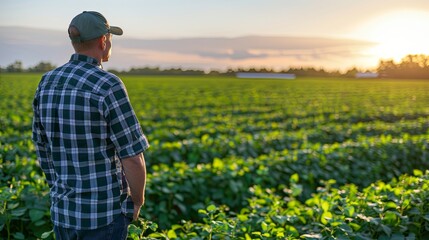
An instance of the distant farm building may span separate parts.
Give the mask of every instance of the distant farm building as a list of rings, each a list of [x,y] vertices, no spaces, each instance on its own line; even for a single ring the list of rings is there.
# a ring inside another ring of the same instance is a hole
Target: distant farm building
[[[378,78],[379,76],[379,74],[378,73],[368,72],[359,72],[355,74],[355,78]]]
[[[240,73],[236,73],[236,77],[239,78],[248,78],[267,79],[295,79],[297,75],[293,74],[283,73],[256,73],[238,72]]]

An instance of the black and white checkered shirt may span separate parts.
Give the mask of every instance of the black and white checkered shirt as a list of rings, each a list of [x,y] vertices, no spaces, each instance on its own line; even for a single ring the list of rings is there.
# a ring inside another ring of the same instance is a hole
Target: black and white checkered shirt
[[[45,74],[42,78],[36,92],[33,104],[34,117],[33,122],[33,140],[35,144],[39,163],[46,176],[47,181],[51,190],[51,217],[54,224],[61,227],[79,229],[94,229],[110,224],[121,212],[132,218],[133,206],[122,168],[121,159],[137,155],[149,147],[148,141],[142,131],[131,105],[124,85],[118,77],[101,69],[99,63],[94,59],[85,55],[73,54],[69,62],[62,66]]]

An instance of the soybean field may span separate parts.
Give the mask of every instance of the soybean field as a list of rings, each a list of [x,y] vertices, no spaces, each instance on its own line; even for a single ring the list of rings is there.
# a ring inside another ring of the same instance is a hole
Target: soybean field
[[[129,239],[429,239],[429,80],[302,78],[291,80],[257,79],[237,79],[233,77],[137,76],[120,76],[127,88],[130,99],[142,127],[152,146],[144,153],[148,170],[146,198],[139,220],[129,226]],[[49,210],[49,188],[37,163],[35,151],[31,140],[32,100],[41,74],[0,74],[0,239],[54,239]]]

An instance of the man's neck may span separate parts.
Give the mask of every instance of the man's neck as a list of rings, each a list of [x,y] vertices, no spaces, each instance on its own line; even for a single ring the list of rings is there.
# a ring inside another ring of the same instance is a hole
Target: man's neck
[[[102,53],[100,53],[97,51],[92,50],[88,50],[86,51],[82,51],[76,52],[76,53],[88,56],[93,58],[96,59],[100,66],[102,63]]]

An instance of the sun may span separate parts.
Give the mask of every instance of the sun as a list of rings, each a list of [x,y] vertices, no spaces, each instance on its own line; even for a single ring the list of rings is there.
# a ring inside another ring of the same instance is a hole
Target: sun
[[[398,61],[408,54],[424,54],[429,55],[429,12],[417,10],[402,10],[393,12],[386,13],[371,19],[366,22],[362,26],[357,32],[361,38],[377,43],[374,47],[369,50],[369,54],[373,55],[379,58],[386,59],[392,59]]]

